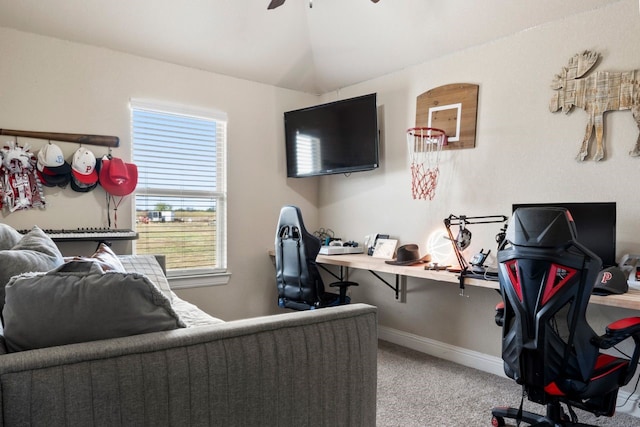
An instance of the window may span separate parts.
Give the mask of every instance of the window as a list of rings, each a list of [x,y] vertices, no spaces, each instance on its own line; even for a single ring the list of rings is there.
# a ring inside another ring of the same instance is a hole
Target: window
[[[162,254],[166,256],[167,272],[169,277],[219,273],[226,272],[226,114],[213,111],[203,111],[189,108],[138,101],[131,101],[133,159],[138,168],[139,177],[135,195],[136,230],[140,238],[135,242],[136,254]]]

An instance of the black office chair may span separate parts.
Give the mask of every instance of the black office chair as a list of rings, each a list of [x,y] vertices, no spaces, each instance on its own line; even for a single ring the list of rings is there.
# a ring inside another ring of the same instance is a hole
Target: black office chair
[[[350,299],[346,294],[349,286],[358,286],[356,282],[342,281],[331,283],[329,287],[339,287],[339,294],[325,292],[324,285],[315,260],[321,248],[321,243],[319,238],[307,232],[304,225],[300,209],[294,206],[285,206],[281,209],[275,239],[275,253],[276,275],[278,294],[278,303],[280,307],[301,310],[307,310],[350,303]]]
[[[546,416],[522,410],[522,402],[519,408],[494,407],[492,423],[496,427],[505,425],[505,418],[520,420],[535,426],[587,426],[578,422],[574,408],[579,408],[599,416],[614,416],[618,389],[627,384],[634,375],[640,353],[640,317],[631,317],[611,323],[603,336],[596,335],[587,322],[585,314],[593,286],[601,266],[601,260],[576,240],[575,226],[569,212],[563,208],[520,208],[515,211],[506,231],[506,237],[498,253],[500,289],[503,300],[496,308],[496,323],[502,327],[502,355],[506,375],[523,386],[523,393],[529,400],[546,406]],[[631,336],[635,342],[633,354],[630,358],[600,353],[601,349],[608,349]],[[567,414],[561,404],[567,407]]]

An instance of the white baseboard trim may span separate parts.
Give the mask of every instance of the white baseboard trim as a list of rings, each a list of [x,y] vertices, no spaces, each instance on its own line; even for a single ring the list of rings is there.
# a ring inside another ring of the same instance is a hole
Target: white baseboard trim
[[[378,335],[379,339],[386,341],[446,360],[486,372],[505,377],[502,359],[497,357],[455,346],[445,343],[395,329],[379,326],[378,331]]]
[[[378,326],[378,338],[389,342],[465,366],[507,378],[504,371],[502,358],[493,356],[434,340],[406,332],[382,326]],[[621,413],[629,414],[640,418],[640,395],[620,390],[618,395],[616,412]]]
[[[616,405],[617,403],[616,413],[623,413],[631,415],[640,418],[640,395],[630,393],[624,390],[620,390],[618,394],[617,400]]]

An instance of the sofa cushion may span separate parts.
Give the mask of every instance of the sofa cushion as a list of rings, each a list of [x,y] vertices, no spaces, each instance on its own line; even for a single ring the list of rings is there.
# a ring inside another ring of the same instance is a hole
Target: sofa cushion
[[[63,259],[62,255],[53,241],[38,227],[34,227],[31,231],[22,237],[11,249],[5,250],[0,250],[0,310],[5,301],[5,286],[13,276],[28,272],[46,272],[59,266],[63,263]]]
[[[119,255],[118,257],[126,272],[133,272],[147,276],[152,282],[156,284],[169,300],[173,302],[173,293],[170,288],[168,281],[162,268],[154,255]]]
[[[206,326],[219,323],[224,323],[223,319],[216,318],[208,314],[196,306],[180,298],[175,294],[172,301],[172,306],[189,329],[191,327]]]
[[[0,224],[0,250],[5,250],[10,249],[18,243],[22,238],[24,236],[12,227],[6,224]]]
[[[185,326],[163,293],[144,275],[111,271],[104,272],[98,263],[86,261],[71,261],[48,273],[28,273],[12,278],[6,288],[6,300],[4,310],[4,333],[7,347],[10,352],[154,332],[179,328]]]

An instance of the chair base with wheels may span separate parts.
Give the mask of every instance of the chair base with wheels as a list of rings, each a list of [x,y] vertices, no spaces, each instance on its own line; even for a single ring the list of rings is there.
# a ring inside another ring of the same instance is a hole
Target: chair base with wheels
[[[281,297],[278,298],[278,305],[282,308],[289,308],[297,310],[313,310],[319,308],[337,306],[351,303],[351,298],[345,294],[350,286],[358,286],[358,283],[349,281],[341,281],[332,283],[328,286],[333,287],[339,287],[339,294],[330,293],[326,292],[322,295],[321,300],[313,304],[310,304],[306,302],[300,302]]]
[[[570,409],[568,414],[563,410],[559,402],[556,402],[547,404],[547,414],[546,416],[527,411],[521,411],[520,409],[508,407],[497,407],[492,410],[492,427],[506,427],[505,418],[519,420],[526,423],[531,426],[542,427],[599,427],[589,424],[579,423],[572,410]]]

